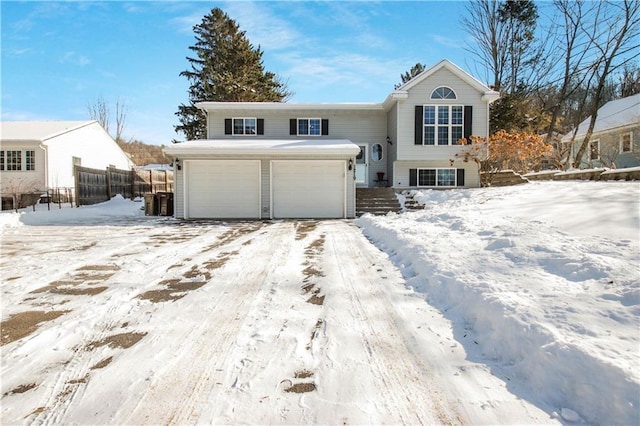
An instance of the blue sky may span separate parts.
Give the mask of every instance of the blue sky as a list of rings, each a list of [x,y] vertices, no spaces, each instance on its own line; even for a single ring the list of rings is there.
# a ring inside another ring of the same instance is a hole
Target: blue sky
[[[468,33],[463,31],[459,17],[465,13],[465,3],[457,1],[306,2],[187,1],[27,2],[1,1],[2,71],[2,120],[89,120],[87,105],[102,97],[113,107],[118,98],[127,105],[127,125],[124,136],[153,144],[169,144],[173,138],[181,138],[172,130],[177,121],[174,113],[181,102],[187,102],[188,81],[178,74],[187,68],[188,47],[194,43],[192,28],[214,7],[220,7],[245,30],[250,41],[263,49],[265,68],[288,80],[289,89],[296,93],[289,102],[382,102],[400,79],[400,75],[417,62],[431,65],[446,57],[484,82],[487,78],[473,65],[473,57],[464,49]]]

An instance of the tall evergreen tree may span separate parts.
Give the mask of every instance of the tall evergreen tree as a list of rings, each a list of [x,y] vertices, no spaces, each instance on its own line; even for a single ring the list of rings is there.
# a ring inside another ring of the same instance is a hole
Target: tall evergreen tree
[[[246,36],[244,31],[240,31],[238,24],[219,8],[213,8],[210,13],[203,17],[202,22],[194,26],[196,43],[188,48],[194,53],[194,57],[186,57],[191,69],[179,73],[190,81],[189,92],[189,104],[180,104],[176,113],[181,124],[174,126],[177,133],[181,133],[189,140],[206,138],[206,118],[203,112],[196,107],[195,103],[203,101],[250,102],[284,102],[291,94],[284,83],[272,72],[265,71],[260,47],[254,48]]]
[[[425,70],[425,65],[421,63],[418,62],[408,71],[403,74],[401,74],[401,83],[395,85],[393,89],[397,89]]]

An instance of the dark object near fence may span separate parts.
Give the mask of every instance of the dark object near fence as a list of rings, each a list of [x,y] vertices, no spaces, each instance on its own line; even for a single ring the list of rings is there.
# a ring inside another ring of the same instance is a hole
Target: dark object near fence
[[[173,216],[173,193],[169,192],[159,192],[155,194],[145,194],[145,214],[148,215]]]

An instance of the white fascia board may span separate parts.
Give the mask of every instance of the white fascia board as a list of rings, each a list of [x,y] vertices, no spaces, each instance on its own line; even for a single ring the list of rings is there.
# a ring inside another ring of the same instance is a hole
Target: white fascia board
[[[309,110],[367,110],[380,111],[384,110],[383,104],[379,103],[296,103],[274,102],[197,102],[196,107],[204,111],[222,111],[245,110],[268,111],[286,111]]]

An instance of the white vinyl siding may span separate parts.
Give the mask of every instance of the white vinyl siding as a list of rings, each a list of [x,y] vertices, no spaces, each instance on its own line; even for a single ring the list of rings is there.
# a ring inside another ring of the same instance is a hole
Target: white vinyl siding
[[[397,146],[397,161],[424,160],[448,160],[455,157],[456,153],[460,152],[463,148],[456,144],[457,140],[453,141],[453,135],[451,144],[438,146],[434,149],[421,145],[414,144],[415,121],[415,105],[445,105],[449,106],[458,105],[471,106],[473,110],[472,119],[472,135],[484,137],[488,135],[488,106],[481,98],[483,94],[446,68],[442,68],[420,83],[410,88],[408,99],[399,103]],[[442,86],[446,87],[455,88],[456,100],[443,99],[436,102],[431,102],[431,96],[434,90]],[[399,179],[394,178],[394,185],[396,185]]]

